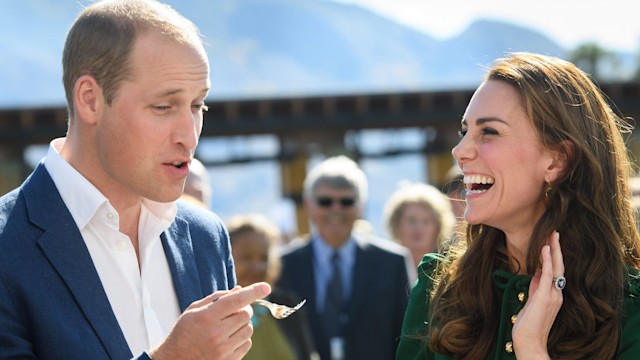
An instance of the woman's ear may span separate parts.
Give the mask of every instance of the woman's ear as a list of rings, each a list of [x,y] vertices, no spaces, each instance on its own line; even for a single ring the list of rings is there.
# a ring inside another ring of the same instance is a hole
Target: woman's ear
[[[573,150],[573,144],[568,140],[563,140],[555,150],[551,150],[552,161],[551,161],[546,170],[545,178],[547,182],[553,183],[562,175],[566,168],[569,160],[572,158]]]
[[[75,114],[78,120],[86,124],[94,124],[97,120],[103,108],[104,101],[102,89],[97,83],[94,77],[89,75],[84,75],[79,77],[74,86],[74,102]]]

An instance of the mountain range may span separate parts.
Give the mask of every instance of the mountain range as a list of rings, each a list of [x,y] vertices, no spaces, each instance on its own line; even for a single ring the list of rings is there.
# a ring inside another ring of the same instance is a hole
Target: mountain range
[[[444,40],[439,40],[357,6],[325,0],[167,0],[167,2],[199,26],[206,42],[212,68],[213,98],[273,97],[372,92],[407,91],[474,87],[479,83],[488,63],[510,51],[530,51],[566,57],[567,51],[546,36],[515,24],[486,20],[478,20],[457,36]],[[0,107],[64,105],[64,94],[61,83],[61,55],[66,32],[76,15],[88,1],[21,0],[4,2],[0,18],[0,70]]]

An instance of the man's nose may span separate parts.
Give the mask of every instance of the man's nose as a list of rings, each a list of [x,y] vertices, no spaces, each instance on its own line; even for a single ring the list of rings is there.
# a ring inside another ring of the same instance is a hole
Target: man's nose
[[[175,137],[175,142],[182,145],[188,149],[195,149],[197,145],[202,128],[202,115],[191,111],[185,111],[179,115],[178,124]]]

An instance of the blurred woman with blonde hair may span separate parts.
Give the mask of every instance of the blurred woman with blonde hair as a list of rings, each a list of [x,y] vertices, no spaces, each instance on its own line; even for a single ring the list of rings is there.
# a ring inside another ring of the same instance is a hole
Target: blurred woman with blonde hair
[[[434,186],[422,183],[403,183],[390,197],[385,205],[384,212],[385,221],[390,237],[410,250],[416,268],[425,254],[441,251],[451,241],[456,221],[452,209],[451,203],[443,193]]]

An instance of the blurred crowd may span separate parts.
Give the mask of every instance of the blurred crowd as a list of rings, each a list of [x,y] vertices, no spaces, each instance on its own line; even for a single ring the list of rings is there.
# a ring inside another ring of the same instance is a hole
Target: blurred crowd
[[[387,235],[376,234],[374,224],[363,218],[363,209],[368,197],[367,178],[356,162],[345,156],[326,158],[308,172],[304,185],[303,200],[311,231],[291,239],[265,214],[247,212],[224,219],[229,232],[238,285],[243,286],[263,281],[272,285],[272,292],[267,299],[275,303],[291,306],[306,301],[301,309],[286,319],[276,320],[262,306],[254,305],[252,348],[245,359],[389,359],[394,358],[411,285],[417,279],[416,269],[425,254],[445,251],[448,245],[455,239],[456,227],[464,212],[464,186],[460,169],[456,165],[448,172],[442,189],[427,183],[401,182],[380,211],[384,213],[384,225]],[[186,182],[183,199],[210,209],[215,200],[206,168],[196,158]]]

